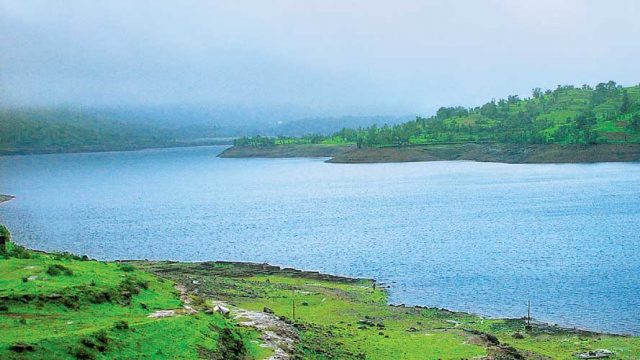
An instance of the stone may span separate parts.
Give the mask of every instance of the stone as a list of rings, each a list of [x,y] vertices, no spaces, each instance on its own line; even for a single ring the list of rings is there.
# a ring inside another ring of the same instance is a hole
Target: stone
[[[611,351],[607,349],[596,349],[598,350],[589,351],[584,353],[576,354],[575,356],[579,359],[603,359],[608,358],[614,355],[615,354]]]
[[[214,312],[216,312],[220,313],[225,316],[229,314],[230,310],[222,305],[218,304],[216,304],[213,309]]]

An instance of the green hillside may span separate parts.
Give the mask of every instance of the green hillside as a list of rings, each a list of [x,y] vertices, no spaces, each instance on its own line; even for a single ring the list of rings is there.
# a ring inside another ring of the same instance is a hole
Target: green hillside
[[[567,85],[544,91],[538,88],[534,89],[530,98],[520,99],[516,94],[505,99],[494,100],[474,108],[456,107],[442,107],[431,118],[418,117],[414,120],[399,125],[353,129],[344,129],[331,136],[310,135],[298,138],[282,138],[259,137],[236,139],[235,146],[268,146],[282,144],[332,144],[355,143],[360,147],[383,146],[401,146],[422,144],[473,142],[492,142],[526,144],[584,144],[607,143],[640,143],[640,86],[623,87],[610,80],[592,87],[585,85],[578,87]]]
[[[354,359],[481,359],[521,360],[575,359],[576,355],[606,353],[609,359],[637,359],[640,354],[640,338],[596,333],[533,322],[529,327],[525,319],[494,319],[436,308],[397,306],[388,305],[387,290],[372,280],[347,278],[261,264],[216,262],[194,263],[138,261],[132,262],[102,262],[66,253],[46,253],[29,250],[10,242],[8,230],[0,224],[0,359],[206,359],[223,360],[276,359]]]
[[[57,108],[0,108],[0,155],[44,153],[106,151],[179,146],[216,144],[221,142],[228,143],[229,140],[216,137],[217,129],[214,125],[206,126],[161,126],[143,114],[134,114],[81,109]]]
[[[136,269],[130,265],[94,261],[69,254],[48,254],[27,250],[10,242],[5,249],[0,249],[0,359],[133,359],[137,358],[172,359],[192,359],[202,357],[214,359],[238,359],[257,356],[259,351],[254,341],[254,334],[244,329],[239,329],[230,321],[218,314],[189,314],[176,290],[174,283]],[[175,316],[153,317],[153,313],[169,310]],[[0,230],[6,235],[6,228],[0,225]],[[170,342],[166,334],[171,334]]]

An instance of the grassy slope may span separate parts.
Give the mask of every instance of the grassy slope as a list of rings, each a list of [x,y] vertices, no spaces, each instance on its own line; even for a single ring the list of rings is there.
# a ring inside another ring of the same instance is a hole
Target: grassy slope
[[[173,359],[177,358],[192,359],[204,354],[222,358],[223,347],[240,340],[241,332],[225,319],[218,315],[197,314],[162,318],[148,318],[149,314],[157,310],[178,308],[182,306],[173,283],[129,266],[93,261],[84,261],[73,256],[26,252],[30,258],[19,258],[0,255],[0,307],[0,324],[0,359],[10,359],[121,358],[133,358],[148,357]],[[34,350],[18,353],[8,348],[18,343],[33,345]],[[258,350],[250,340],[255,335],[244,332],[244,342],[255,356]],[[57,265],[64,266],[58,275],[52,275],[47,272],[49,268]],[[115,325],[121,321],[128,322],[129,329],[118,329]],[[172,334],[168,342],[167,334]]]
[[[576,88],[569,86],[564,86],[537,96],[520,100],[519,98],[488,103],[476,108],[443,108],[434,116],[391,126],[378,126],[361,129],[345,129],[330,136],[309,135],[297,138],[276,138],[258,137],[237,139],[234,145],[260,148],[266,146],[277,147],[282,145],[303,144],[362,144],[364,148],[383,146],[395,146],[477,142],[490,142],[524,144],[555,144],[640,143],[640,128],[636,120],[640,115],[640,85],[630,87],[610,89],[601,97],[596,96],[597,91],[590,88]],[[625,92],[630,105],[626,107],[622,107]],[[581,118],[581,114],[592,114],[594,123],[591,123],[591,115]],[[585,117],[590,119],[584,122]]]
[[[269,354],[256,346],[256,333],[236,327],[233,322],[218,315],[202,313],[162,318],[148,318],[149,313],[157,310],[181,308],[182,304],[174,287],[174,281],[199,294],[200,299],[224,300],[241,308],[262,312],[265,306],[289,320],[293,319],[292,297],[296,304],[295,325],[300,333],[297,358],[312,359],[458,359],[498,355],[506,356],[508,349],[497,347],[486,334],[494,334],[502,344],[507,343],[527,359],[573,359],[575,353],[602,348],[614,350],[616,359],[638,359],[640,355],[640,338],[605,335],[540,326],[526,332],[522,320],[485,319],[478,316],[431,308],[388,306],[386,292],[371,281],[339,278],[260,265],[216,263],[135,262],[136,268],[126,264],[98,262],[67,255],[17,251],[11,256],[0,256],[0,307],[0,331],[0,359],[129,358],[208,358],[233,359],[234,346],[245,347],[246,354],[241,358],[261,358]],[[35,350],[19,353],[9,349],[19,343],[32,345]],[[129,327],[123,330],[115,325],[125,320]],[[525,335],[522,339],[513,338],[516,333]],[[59,265],[58,272],[47,270]]]
[[[529,359],[574,359],[574,353],[603,348],[616,352],[616,359],[640,359],[640,338],[606,335],[542,326],[526,331],[522,320],[485,319],[478,316],[430,308],[388,306],[386,292],[378,288],[373,290],[373,281],[325,278],[314,273],[304,273],[258,265],[238,265],[222,263],[137,263],[143,268],[181,283],[209,297],[225,300],[240,307],[260,311],[266,306],[279,315],[292,319],[292,296],[297,304],[295,323],[301,333],[300,355],[306,359],[456,359],[505,354],[506,349],[500,349],[486,340],[486,335],[479,335],[478,332],[494,334],[503,343],[508,343]],[[522,339],[513,338],[516,333],[525,335]]]

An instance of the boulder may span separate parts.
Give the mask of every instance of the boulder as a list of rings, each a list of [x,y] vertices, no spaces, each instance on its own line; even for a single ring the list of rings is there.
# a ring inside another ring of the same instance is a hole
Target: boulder
[[[580,353],[575,355],[578,359],[603,359],[608,358],[614,355],[615,354],[611,351],[607,349],[596,349],[598,350],[589,351],[584,353]]]
[[[225,316],[229,314],[230,310],[222,305],[218,304],[216,304],[213,309],[214,312],[217,312]]]

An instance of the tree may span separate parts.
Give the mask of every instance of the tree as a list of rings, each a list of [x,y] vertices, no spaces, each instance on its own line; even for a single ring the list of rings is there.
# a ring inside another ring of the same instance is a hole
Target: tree
[[[628,94],[626,90],[623,91],[622,103],[620,107],[620,113],[623,114],[624,114],[630,111],[631,106],[630,101]]]
[[[640,131],[640,114],[637,114],[637,113],[633,115],[630,126],[633,131]]]
[[[4,225],[0,224],[0,253],[6,253],[7,249],[7,244],[10,242],[11,238],[9,230],[8,230]]]
[[[537,99],[541,97],[542,97],[543,93],[541,89],[542,88],[537,87],[532,90],[532,94],[533,98]]]

